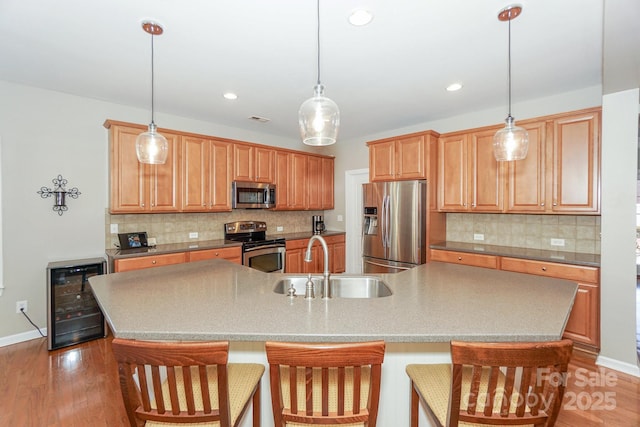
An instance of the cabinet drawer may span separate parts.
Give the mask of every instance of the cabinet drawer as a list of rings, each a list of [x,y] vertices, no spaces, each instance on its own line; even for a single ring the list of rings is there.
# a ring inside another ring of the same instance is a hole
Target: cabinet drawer
[[[241,263],[241,247],[232,247],[228,248],[219,248],[204,250],[193,251],[189,252],[189,262],[211,259],[226,259],[237,263]]]
[[[165,254],[122,259],[118,259],[114,261],[114,268],[115,272],[120,272],[141,269],[157,267],[165,265],[177,264],[186,262],[187,255],[184,251],[180,253]]]
[[[490,255],[476,254],[461,252],[438,250],[433,249],[431,252],[431,261],[438,261],[480,267],[496,269],[498,266],[498,257]]]
[[[501,263],[502,270],[533,274],[550,277],[570,280],[578,282],[599,283],[599,269],[594,267],[579,266],[549,262],[537,261],[503,257]]]

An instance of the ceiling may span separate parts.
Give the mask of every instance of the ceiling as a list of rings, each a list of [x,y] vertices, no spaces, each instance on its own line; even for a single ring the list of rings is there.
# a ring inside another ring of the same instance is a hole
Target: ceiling
[[[299,138],[296,113],[301,103],[312,95],[317,76],[316,0],[55,0],[0,0],[0,79],[149,110],[150,115],[151,37],[141,29],[141,21],[149,18],[164,25],[164,35],[155,38],[155,111],[291,138]],[[326,95],[338,104],[342,113],[339,139],[347,140],[477,110],[503,107],[507,113],[507,48],[508,24],[497,20],[499,10],[511,3],[507,0],[322,0],[320,6],[321,81],[326,87]],[[522,0],[523,14],[512,22],[513,103],[602,84],[603,0]],[[354,27],[346,19],[353,10],[363,7],[374,13],[374,20],[365,27]],[[444,88],[455,81],[465,85],[461,91],[450,93]],[[238,94],[238,100],[228,101],[221,95],[229,90]],[[252,116],[268,118],[267,124],[248,119]]]

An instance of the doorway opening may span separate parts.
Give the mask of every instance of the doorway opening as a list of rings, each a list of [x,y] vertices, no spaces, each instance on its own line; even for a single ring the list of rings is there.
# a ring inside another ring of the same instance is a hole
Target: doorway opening
[[[362,236],[361,236],[363,212],[362,184],[367,183],[369,179],[369,169],[345,170],[345,183],[346,249],[346,273],[353,274],[362,274]]]

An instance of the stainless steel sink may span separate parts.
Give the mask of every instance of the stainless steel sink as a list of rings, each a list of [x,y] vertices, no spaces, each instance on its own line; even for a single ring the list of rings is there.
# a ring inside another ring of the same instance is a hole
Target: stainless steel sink
[[[390,296],[393,293],[383,280],[375,276],[336,275],[330,277],[330,282],[331,296],[334,298],[374,298]],[[296,296],[304,297],[308,276],[300,276],[299,275],[286,277],[277,281],[273,291],[279,294],[288,295],[292,286]],[[323,276],[312,276],[312,281],[314,284],[314,293],[317,298],[321,297]]]

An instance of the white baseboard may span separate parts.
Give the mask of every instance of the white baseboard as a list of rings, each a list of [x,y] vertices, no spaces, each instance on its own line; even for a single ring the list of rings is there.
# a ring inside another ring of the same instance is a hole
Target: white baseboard
[[[598,356],[596,360],[596,364],[614,370],[637,377],[640,377],[640,369],[636,363],[636,365],[610,358],[601,356]]]
[[[40,333],[36,330],[31,330],[31,331],[4,337],[0,337],[0,347],[2,347],[22,342],[27,341],[41,337]],[[43,335],[47,336],[47,328],[40,329]]]

